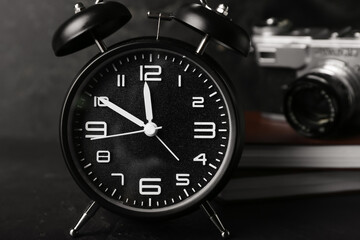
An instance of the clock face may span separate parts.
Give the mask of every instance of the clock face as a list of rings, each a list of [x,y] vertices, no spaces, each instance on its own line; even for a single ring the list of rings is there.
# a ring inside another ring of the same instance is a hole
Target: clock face
[[[93,61],[82,71],[70,91],[65,103],[62,118],[62,142],[67,162],[72,174],[83,189],[93,198],[112,210],[138,216],[163,216],[178,213],[198,204],[216,189],[225,178],[230,167],[237,163],[239,156],[235,156],[236,146],[238,126],[232,101],[227,89],[219,75],[194,54],[180,47],[174,47],[172,42],[151,41],[147,40],[114,48]]]

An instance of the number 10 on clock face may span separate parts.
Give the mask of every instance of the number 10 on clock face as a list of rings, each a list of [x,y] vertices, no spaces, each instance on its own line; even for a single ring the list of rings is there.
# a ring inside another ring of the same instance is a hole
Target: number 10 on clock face
[[[67,97],[62,116],[62,142],[68,166],[80,185],[89,195],[115,211],[143,216],[150,215],[170,215],[199,204],[206,197],[213,193],[232,164],[236,144],[235,135],[238,129],[233,101],[220,74],[194,54],[184,48],[166,46],[160,42],[151,44],[136,42],[126,46],[115,48],[91,62],[78,76]]]

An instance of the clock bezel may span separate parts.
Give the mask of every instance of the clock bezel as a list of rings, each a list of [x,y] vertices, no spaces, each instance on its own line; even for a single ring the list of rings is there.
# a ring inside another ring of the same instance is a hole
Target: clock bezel
[[[92,199],[108,210],[131,217],[152,218],[158,218],[175,217],[186,213],[198,207],[203,201],[212,199],[225,185],[231,177],[232,170],[237,167],[241,155],[244,135],[244,122],[239,100],[233,92],[233,88],[229,80],[218,65],[208,55],[197,55],[193,46],[175,39],[164,38],[158,39],[150,38],[139,38],[126,41],[115,45],[105,52],[96,56],[86,64],[76,77],[66,96],[63,106],[60,122],[60,139],[63,155],[67,166],[72,176],[81,189]],[[132,50],[139,48],[163,49],[175,52],[183,55],[203,68],[203,70],[213,78],[221,91],[229,112],[229,118],[231,118],[232,139],[233,143],[229,143],[228,148],[233,148],[226,151],[227,163],[221,163],[222,171],[218,170],[212,180],[201,190],[193,196],[188,199],[167,208],[154,209],[154,211],[146,211],[142,209],[135,210],[131,210],[112,203],[107,200],[96,192],[85,179],[82,175],[81,170],[78,170],[74,162],[71,152],[67,134],[68,130],[68,122],[72,101],[81,86],[91,72],[101,64],[109,59],[122,52]]]

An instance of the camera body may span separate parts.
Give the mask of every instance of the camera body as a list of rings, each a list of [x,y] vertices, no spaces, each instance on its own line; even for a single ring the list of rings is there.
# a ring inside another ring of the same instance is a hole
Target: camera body
[[[271,17],[263,24],[254,27],[253,43],[255,48],[256,59],[260,67],[261,87],[260,91],[266,93],[267,99],[261,105],[261,112],[284,114],[289,124],[299,133],[308,137],[327,137],[339,134],[354,126],[360,129],[360,32],[349,28],[336,32],[331,31],[325,28],[293,28],[291,22],[287,20],[277,20]]]

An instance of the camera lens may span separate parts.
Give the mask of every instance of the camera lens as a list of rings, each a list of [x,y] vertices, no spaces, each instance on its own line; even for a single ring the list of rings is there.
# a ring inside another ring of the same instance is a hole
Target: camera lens
[[[298,131],[307,136],[316,136],[325,134],[332,128],[335,123],[336,117],[338,115],[338,104],[335,96],[326,90],[326,87],[313,82],[303,81],[296,84],[293,88],[286,100],[286,108],[285,115],[289,123]]]
[[[305,136],[310,137],[326,137],[334,135],[339,132],[343,125],[351,116],[355,110],[355,90],[359,87],[357,79],[343,68],[339,68],[333,65],[327,65],[323,66],[308,73],[291,84],[285,95],[284,102],[284,113],[288,122],[296,131]]]

